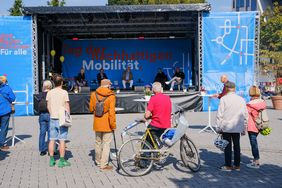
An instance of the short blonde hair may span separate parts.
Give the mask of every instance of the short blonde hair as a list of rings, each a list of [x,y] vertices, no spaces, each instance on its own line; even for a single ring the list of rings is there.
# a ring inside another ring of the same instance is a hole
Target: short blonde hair
[[[252,97],[260,97],[261,93],[259,88],[256,86],[251,86],[249,90],[249,95]]]
[[[51,90],[52,88],[52,84],[50,80],[45,80],[43,83],[42,91]]]

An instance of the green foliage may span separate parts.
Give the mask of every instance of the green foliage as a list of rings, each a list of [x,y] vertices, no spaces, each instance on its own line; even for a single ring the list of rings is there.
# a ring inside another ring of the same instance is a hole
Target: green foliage
[[[206,1],[204,0],[108,0],[108,4],[111,5],[139,5],[156,4],[186,4],[199,3],[203,3]]]
[[[21,16],[24,14],[22,14],[21,10],[23,6],[23,4],[22,0],[15,0],[13,7],[9,9],[10,15],[13,16]]]
[[[266,57],[274,60],[274,62],[278,64],[282,64],[282,6],[280,6],[276,1],[274,4],[273,10],[268,9],[262,16],[261,20],[260,41],[261,55],[262,57]]]
[[[47,5],[50,6],[56,7],[60,6],[64,6],[65,4],[65,0],[60,0],[62,1],[58,0],[50,0],[52,1],[47,1]]]

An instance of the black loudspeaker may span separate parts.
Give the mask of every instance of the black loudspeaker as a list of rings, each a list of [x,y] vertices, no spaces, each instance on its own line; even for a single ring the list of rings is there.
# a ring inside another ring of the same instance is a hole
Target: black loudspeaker
[[[141,92],[145,91],[144,90],[144,86],[135,86],[134,89],[134,91]]]

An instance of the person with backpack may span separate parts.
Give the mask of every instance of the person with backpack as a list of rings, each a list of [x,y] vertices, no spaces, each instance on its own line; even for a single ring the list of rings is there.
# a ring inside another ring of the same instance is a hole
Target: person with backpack
[[[249,95],[251,98],[250,102],[247,104],[248,116],[249,116],[248,120],[248,124],[247,129],[251,147],[252,151],[252,154],[254,158],[251,163],[247,164],[247,167],[252,168],[258,169],[260,167],[259,158],[260,160],[258,145],[257,141],[257,137],[259,133],[259,131],[256,125],[256,119],[259,115],[259,112],[266,109],[266,105],[265,101],[260,98],[261,95],[260,90],[259,88],[255,86],[251,86],[249,90]]]
[[[41,91],[39,94],[38,110],[39,114],[39,124],[40,128],[39,137],[39,148],[40,156],[42,156],[46,155],[48,150],[48,146],[47,144],[49,141],[49,131],[50,119],[50,115],[48,111],[46,98],[47,94],[47,92],[51,90],[52,89],[52,85],[51,81],[47,80],[46,79],[43,83],[42,93]],[[48,135],[47,138],[48,138],[46,143],[46,134]]]
[[[9,86],[7,82],[7,77],[5,76],[0,76],[0,150],[8,150],[9,148],[9,146],[5,145],[6,138],[8,131],[9,122],[11,113],[13,113],[12,104],[12,102],[14,102],[16,98],[12,90]]]
[[[110,151],[110,144],[112,140],[112,133],[116,128],[116,120],[115,107],[116,99],[114,93],[110,88],[112,83],[107,79],[102,79],[100,87],[96,91],[91,94],[90,100],[89,109],[94,115],[93,129],[95,132],[96,137],[95,142],[95,161],[96,165],[100,167],[101,170],[111,170],[114,168],[108,164],[108,162]]]

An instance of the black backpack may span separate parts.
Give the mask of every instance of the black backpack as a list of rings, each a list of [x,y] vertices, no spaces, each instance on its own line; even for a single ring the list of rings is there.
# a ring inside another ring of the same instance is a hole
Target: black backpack
[[[95,116],[97,117],[101,117],[103,116],[105,112],[104,111],[104,101],[108,98],[106,97],[105,97],[101,100],[98,99],[97,91],[96,93],[95,91],[96,97],[96,101],[95,112]]]
[[[38,107],[39,113],[43,113],[48,112],[46,97],[47,96],[47,92],[42,92],[44,93],[40,93],[39,98]]]

